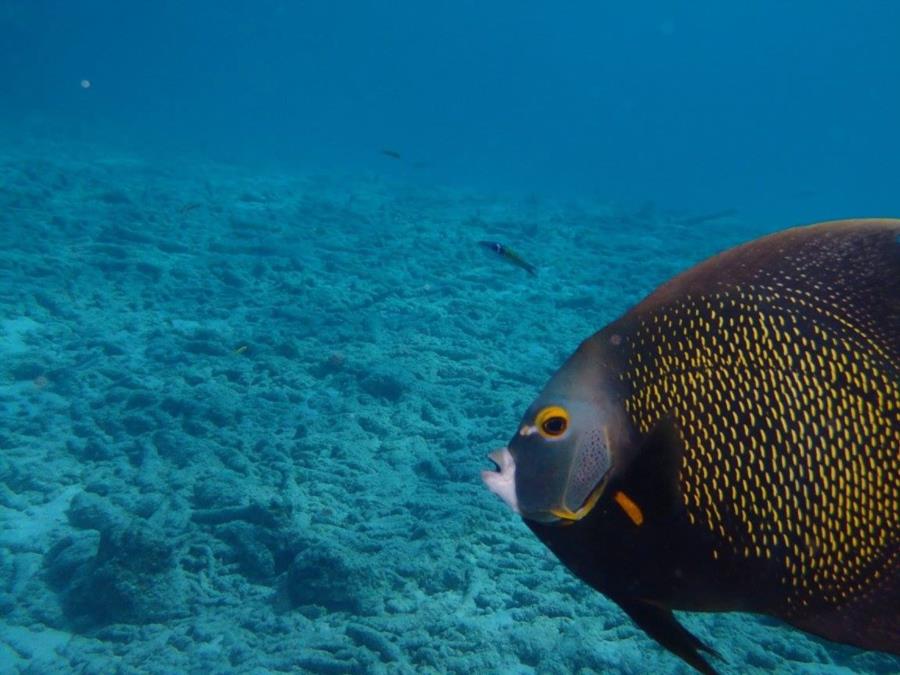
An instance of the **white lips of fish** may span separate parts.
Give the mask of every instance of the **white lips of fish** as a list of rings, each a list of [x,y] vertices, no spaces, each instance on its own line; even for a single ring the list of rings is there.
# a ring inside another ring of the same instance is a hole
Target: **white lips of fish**
[[[498,470],[482,470],[482,479],[488,489],[500,497],[515,513],[520,514],[516,495],[515,482],[515,462],[508,448],[504,447],[491,452],[488,456],[497,466]]]

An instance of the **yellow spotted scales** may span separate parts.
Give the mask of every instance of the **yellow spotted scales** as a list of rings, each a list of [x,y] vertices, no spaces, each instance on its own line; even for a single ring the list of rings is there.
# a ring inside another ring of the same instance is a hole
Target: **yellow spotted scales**
[[[626,390],[625,407],[639,432],[649,433],[665,414],[673,418],[682,438],[684,452],[679,480],[690,523],[708,529],[716,543],[711,554],[764,559],[774,566],[785,591],[783,613],[787,616],[807,610],[810,604],[840,605],[850,599],[860,601],[879,588],[882,574],[897,570],[900,529],[900,385],[898,381],[896,320],[884,322],[884,302],[898,302],[889,298],[870,302],[865,282],[866,240],[844,256],[819,256],[816,247],[794,246],[778,265],[755,269],[752,264],[735,270],[734,281],[716,283],[703,293],[661,292],[666,301],[637,306],[631,332],[616,338],[629,356],[618,377]],[[853,289],[841,280],[857,276]],[[828,268],[851,264],[856,270]]]

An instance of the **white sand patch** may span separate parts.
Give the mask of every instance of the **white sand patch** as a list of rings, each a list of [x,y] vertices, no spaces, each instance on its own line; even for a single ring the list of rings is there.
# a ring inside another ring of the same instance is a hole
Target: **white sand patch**
[[[35,630],[26,627],[0,624],[0,672],[17,672],[17,668],[29,666],[37,672],[43,670],[44,666],[61,666],[54,657],[58,655],[60,649],[64,648],[72,638],[71,634],[51,629]]]
[[[26,352],[28,349],[25,339],[28,334],[36,330],[40,327],[39,323],[28,317],[22,317],[0,320],[0,354],[7,356]]]
[[[0,506],[0,545],[14,551],[25,551],[42,552],[45,548],[47,536],[53,530],[64,523],[66,518],[65,514],[74,496],[82,490],[78,485],[65,488],[53,499],[41,505],[30,506],[23,511]]]

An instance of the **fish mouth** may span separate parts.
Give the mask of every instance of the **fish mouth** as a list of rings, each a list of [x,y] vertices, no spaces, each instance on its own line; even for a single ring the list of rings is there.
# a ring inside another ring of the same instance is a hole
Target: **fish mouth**
[[[572,510],[565,505],[540,511],[523,513],[518,500],[515,481],[516,467],[514,458],[506,446],[489,453],[488,458],[494,465],[494,470],[483,470],[480,475],[486,487],[501,498],[513,512],[526,518],[540,522],[570,525],[586,517],[593,509],[603,494],[608,482],[609,474],[605,475],[589,494],[577,510]]]
[[[502,447],[490,453],[487,458],[495,465],[495,470],[483,470],[480,475],[486,487],[492,492],[500,497],[510,508],[514,512],[521,515],[515,488],[515,460],[507,447]]]

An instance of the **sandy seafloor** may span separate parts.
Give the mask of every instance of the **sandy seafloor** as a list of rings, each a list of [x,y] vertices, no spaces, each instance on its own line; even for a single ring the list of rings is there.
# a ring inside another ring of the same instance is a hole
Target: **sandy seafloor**
[[[691,215],[589,201],[553,201],[413,186],[398,178],[302,174],[281,170],[254,171],[190,159],[165,161],[83,144],[18,140],[0,151],[0,671],[29,673],[316,672],[689,673],[689,669],[644,636],[616,607],[570,576],[478,478],[488,451],[506,442],[530,399],[577,344],[667,278],[716,250],[791,223],[741,221],[739,216],[690,225]],[[681,615],[688,627],[723,653],[722,673],[900,672],[898,659],[826,643],[769,620],[745,615]],[[474,243],[481,238],[504,241],[541,266],[537,279],[484,255]]]

